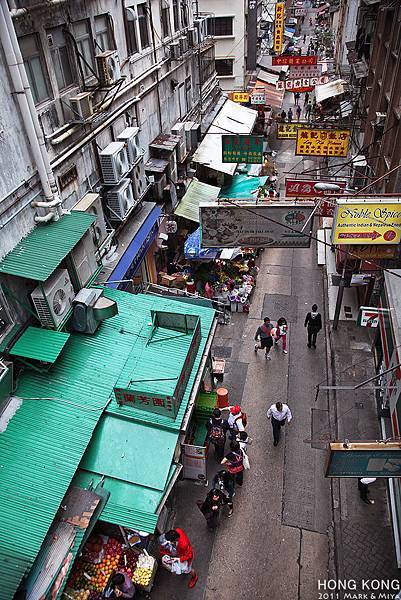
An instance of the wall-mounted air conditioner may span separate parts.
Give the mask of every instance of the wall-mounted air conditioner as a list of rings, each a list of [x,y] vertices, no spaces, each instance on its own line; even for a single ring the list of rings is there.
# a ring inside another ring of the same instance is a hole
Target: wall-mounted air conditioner
[[[108,185],[114,185],[119,183],[123,177],[128,171],[130,167],[126,148],[124,142],[111,142],[105,149],[101,151],[99,155],[104,183]]]
[[[101,200],[100,195],[96,193],[88,193],[71,209],[74,211],[86,212],[96,216],[96,220],[90,230],[96,248],[100,247],[103,242],[107,237],[107,232],[102,203]]]
[[[119,185],[112,188],[107,192],[107,201],[110,211],[110,216],[111,220],[123,220],[132,207],[137,203],[134,197],[130,178],[126,178],[121,181]]]
[[[197,29],[193,28],[189,28],[187,31],[187,35],[188,43],[189,48],[193,48],[197,45],[198,41],[197,33]]]
[[[171,60],[179,60],[181,55],[180,50],[180,46],[179,42],[174,42],[169,45],[170,52],[170,56]]]
[[[194,26],[197,31],[197,39],[198,43],[201,43],[206,39],[208,35],[207,28],[207,17],[203,17],[203,18],[194,19]]]
[[[101,85],[109,86],[121,79],[121,75],[119,58],[117,50],[108,50],[97,55],[96,56],[97,69],[99,80]]]
[[[67,269],[56,269],[52,275],[40,286],[39,286],[30,294],[37,314],[42,325],[49,328],[56,328],[66,316],[72,304],[75,294]]]
[[[167,185],[167,178],[165,174],[152,174],[149,178],[152,184],[152,196],[154,200],[163,200],[164,194],[164,189]]]
[[[186,140],[187,152],[193,152],[198,146],[200,139],[200,125],[195,122],[188,121],[184,123],[185,128]]]
[[[143,196],[149,183],[145,173],[144,160],[140,160],[134,168],[131,175],[133,193],[135,200],[139,201]]]
[[[177,157],[179,162],[184,161],[187,153],[186,141],[185,124],[181,122],[174,124],[171,130],[172,134],[180,137],[180,142],[177,147]]]
[[[139,127],[127,127],[117,136],[117,140],[125,143],[127,149],[129,161],[131,166],[137,162],[140,157],[144,155],[144,149],[140,147],[139,138]]]
[[[179,38],[180,54],[183,55],[189,50],[188,40],[187,36],[182,36]]]
[[[86,285],[97,269],[98,265],[96,259],[96,249],[90,231],[88,231],[76,246],[71,251],[70,256],[74,269],[75,273],[80,289]]]
[[[69,98],[70,105],[73,115],[72,122],[81,122],[86,120],[93,115],[92,94],[89,92],[82,92],[73,97]]]

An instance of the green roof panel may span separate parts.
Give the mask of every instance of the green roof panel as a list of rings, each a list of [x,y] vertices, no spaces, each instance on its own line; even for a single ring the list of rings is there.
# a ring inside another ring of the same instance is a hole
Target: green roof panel
[[[32,359],[48,363],[54,363],[57,359],[63,349],[71,334],[56,331],[33,327],[28,327],[14,345],[10,351],[11,355]]]
[[[194,179],[189,185],[188,189],[176,208],[174,212],[177,215],[198,223],[200,222],[199,213],[199,204],[202,202],[208,202],[217,201],[221,188],[204,183]]]
[[[36,226],[0,263],[0,273],[12,275],[43,282],[48,278],[79,241],[96,219],[95,215],[77,211],[63,216],[58,220]]]

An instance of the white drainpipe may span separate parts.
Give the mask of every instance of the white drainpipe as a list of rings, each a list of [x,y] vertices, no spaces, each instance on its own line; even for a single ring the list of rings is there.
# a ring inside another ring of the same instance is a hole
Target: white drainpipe
[[[51,218],[57,220],[62,213],[61,204],[53,172],[50,163],[35,107],[31,90],[29,84],[11,17],[6,4],[0,1],[0,38],[5,54],[7,64],[21,112],[34,160],[37,167],[46,201],[42,203],[32,203],[32,206],[42,206],[50,209]],[[35,222],[42,222],[43,218],[35,216]],[[45,221],[51,219],[46,215]]]

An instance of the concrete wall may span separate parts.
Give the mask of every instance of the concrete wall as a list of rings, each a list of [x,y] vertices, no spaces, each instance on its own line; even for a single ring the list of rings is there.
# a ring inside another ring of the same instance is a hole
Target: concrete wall
[[[348,52],[345,43],[351,41],[355,41],[358,27],[357,26],[357,16],[358,12],[359,2],[355,0],[352,0],[346,3],[345,8],[344,26],[342,40],[341,50],[341,54],[339,58],[340,64],[347,65],[347,54]]]

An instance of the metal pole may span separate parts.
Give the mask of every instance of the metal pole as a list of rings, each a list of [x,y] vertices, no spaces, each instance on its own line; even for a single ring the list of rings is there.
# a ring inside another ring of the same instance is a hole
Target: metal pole
[[[342,274],[339,287],[337,296],[335,312],[333,324],[333,331],[337,330],[342,303],[345,285],[345,277],[347,257],[345,257],[343,267]]]

